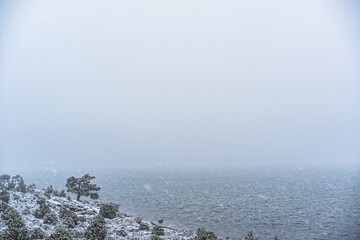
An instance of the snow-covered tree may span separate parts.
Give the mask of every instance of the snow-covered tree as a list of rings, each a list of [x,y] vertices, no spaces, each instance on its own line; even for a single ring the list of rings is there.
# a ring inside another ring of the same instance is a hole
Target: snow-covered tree
[[[98,195],[97,193],[101,188],[99,187],[95,184],[91,184],[90,181],[96,177],[92,176],[89,176],[91,175],[87,174],[80,178],[71,177],[67,179],[66,188],[67,186],[67,191],[73,193],[77,195],[77,200],[79,201],[81,196],[86,196],[86,197],[90,196],[93,199],[98,199]]]

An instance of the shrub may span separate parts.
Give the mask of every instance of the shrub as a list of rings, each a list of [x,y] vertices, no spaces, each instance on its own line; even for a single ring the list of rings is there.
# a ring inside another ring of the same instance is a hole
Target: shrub
[[[79,216],[78,219],[78,221],[82,222],[86,222],[87,218],[86,220],[86,217],[82,216]]]
[[[162,238],[161,238],[157,235],[152,235],[151,238],[151,240],[162,240]]]
[[[136,217],[135,220],[136,223],[140,224],[142,222],[142,218],[140,217]]]
[[[44,224],[47,224],[56,225],[56,224],[58,220],[56,214],[50,211],[48,212],[44,215],[44,221],[43,219]]]
[[[68,230],[63,227],[60,227],[56,229],[54,233],[51,234],[49,238],[46,239],[48,240],[72,240],[72,238],[71,234]]]
[[[47,204],[46,203],[45,199],[41,198],[36,202],[39,204],[39,208],[34,210],[34,215],[36,218],[40,218],[40,219],[44,218],[45,214],[50,213],[48,212],[52,212],[51,211]]]
[[[118,205],[117,205],[113,203],[105,203],[100,207],[100,211],[99,214],[105,218],[112,219],[116,217],[116,213],[118,210]]]
[[[22,177],[20,175],[16,175],[11,178],[11,187],[14,189],[19,192],[25,193],[27,189],[27,188]]]
[[[140,222],[139,226],[139,230],[150,230],[150,228],[148,224],[143,222]]]
[[[59,212],[59,216],[61,220],[62,219],[64,225],[69,228],[73,228],[77,225],[78,221],[78,217],[75,213],[68,209],[64,207],[62,207]]]
[[[39,228],[35,228],[31,230],[30,230],[29,234],[29,238],[32,240],[39,239],[44,239],[45,237],[45,233]]]
[[[199,240],[214,240],[218,239],[216,235],[212,232],[204,230],[206,229],[204,228],[198,228],[197,231],[196,238],[194,239]]]
[[[59,193],[59,197],[66,197],[66,195],[65,190],[61,190]]]
[[[54,190],[53,192],[54,196],[57,196],[58,198],[59,194],[58,190]]]
[[[28,240],[29,238],[28,230],[26,226],[19,213],[13,208],[6,204],[2,204],[1,207],[2,214],[1,216],[2,220],[4,220],[7,227],[4,232],[4,239]]]
[[[101,215],[97,215],[90,223],[88,227],[85,232],[85,237],[86,239],[99,240],[103,240],[106,238],[107,232],[106,227],[106,223],[104,219]]]
[[[36,189],[36,185],[35,184],[31,184],[27,186],[27,192],[34,193],[35,189]]]
[[[15,194],[13,194],[13,199],[15,200],[19,200],[20,199],[19,195]]]
[[[23,210],[22,214],[23,212],[23,215],[29,215],[31,212],[29,208],[25,208],[27,209]]]
[[[157,235],[164,235],[164,229],[161,227],[157,225],[155,226],[154,226],[152,230],[152,234]]]
[[[51,184],[50,186],[46,188],[45,193],[49,193],[50,194],[54,192],[54,190]]]
[[[9,186],[11,176],[6,174],[2,175],[0,175],[0,189],[5,189],[10,190],[8,184]]]
[[[126,231],[123,229],[119,230],[118,229],[117,233],[119,236],[126,237],[128,235]]]
[[[100,186],[98,188],[96,184],[91,184],[90,181],[96,177],[92,176],[89,176],[91,175],[87,174],[80,178],[71,177],[67,179],[66,188],[67,186],[67,191],[73,193],[77,195],[77,200],[79,201],[81,196],[85,196],[87,197],[95,193],[100,190]]]
[[[3,189],[0,193],[0,200],[6,203],[8,203],[10,199],[10,195],[8,191],[5,189]]]
[[[76,239],[84,239],[84,232],[82,231],[73,231],[72,233],[72,237]]]
[[[49,199],[51,198],[51,194],[47,192],[45,192],[44,195],[45,196]]]
[[[258,240],[258,238],[255,238],[254,234],[251,230],[246,237],[245,235],[245,240]]]

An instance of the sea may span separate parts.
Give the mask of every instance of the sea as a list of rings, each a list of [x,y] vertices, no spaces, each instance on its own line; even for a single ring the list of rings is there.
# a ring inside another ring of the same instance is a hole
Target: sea
[[[280,239],[346,239],[353,240],[360,239],[360,170],[349,168],[295,168],[269,169],[261,168],[259,169],[197,169],[113,170],[88,172],[97,178],[93,181],[101,187],[100,196],[101,200],[115,202],[121,205],[119,211],[148,220],[156,222],[162,218],[163,225],[179,229],[194,230],[203,227],[221,237],[232,239],[244,238],[250,230],[260,239],[272,239],[276,236]],[[26,183],[35,183],[38,187],[43,188],[51,185],[60,190],[65,188],[66,179],[71,176],[81,176],[83,172],[58,172],[50,171],[38,173],[30,172],[22,174]]]

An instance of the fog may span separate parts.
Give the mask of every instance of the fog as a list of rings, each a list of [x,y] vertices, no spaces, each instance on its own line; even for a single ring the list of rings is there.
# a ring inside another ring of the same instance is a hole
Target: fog
[[[115,168],[190,168],[209,167],[236,168],[266,166],[359,166],[360,148],[360,31],[360,4],[355,1],[211,1],[1,1],[0,6],[0,171],[45,169],[50,171]]]

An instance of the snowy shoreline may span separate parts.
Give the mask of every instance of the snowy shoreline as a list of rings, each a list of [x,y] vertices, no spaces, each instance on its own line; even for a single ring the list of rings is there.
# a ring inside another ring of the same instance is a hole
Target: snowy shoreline
[[[32,193],[30,192],[23,193],[21,192],[9,191],[10,198],[8,205],[16,210],[21,216],[26,226],[30,231],[36,228],[40,228],[44,232],[46,236],[53,234],[63,223],[59,216],[60,208],[66,208],[73,212],[82,219],[73,228],[69,229],[73,237],[72,239],[84,239],[83,234],[86,230],[93,219],[99,214],[100,208],[104,203],[97,200],[84,200],[80,201],[67,199],[66,197],[50,196],[50,198],[46,197],[43,190],[35,189]],[[106,226],[106,239],[179,239],[187,240],[190,239],[194,239],[196,236],[193,231],[178,230],[159,225],[149,221],[145,221],[128,215],[124,213],[117,212],[115,217],[112,219],[105,218]],[[55,215],[55,219],[54,223],[44,223],[45,220],[34,217],[34,211],[39,207],[38,200],[42,198],[45,199],[46,204]],[[163,231],[164,235],[158,236],[153,234],[152,229],[157,226],[160,226]],[[7,228],[5,220],[0,220],[0,232],[4,232]],[[148,226],[149,228],[143,227]]]

